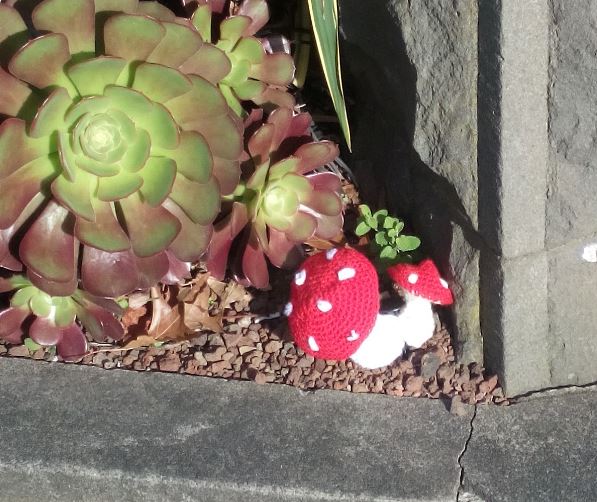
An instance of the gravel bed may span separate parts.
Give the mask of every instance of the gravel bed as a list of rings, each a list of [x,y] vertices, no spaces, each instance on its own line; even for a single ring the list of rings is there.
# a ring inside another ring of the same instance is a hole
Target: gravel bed
[[[438,322],[436,332],[432,339],[419,349],[407,351],[403,358],[384,368],[366,371],[350,361],[316,360],[291,343],[284,318],[254,323],[251,316],[242,314],[233,322],[225,322],[221,333],[202,333],[184,342],[166,343],[160,347],[138,348],[126,350],[100,347],[89,353],[80,363],[109,369],[120,368],[139,371],[158,371],[229,379],[252,380],[258,384],[274,383],[291,385],[307,391],[322,389],[332,389],[341,391],[378,393],[399,396],[438,398],[449,400],[454,413],[460,413],[460,404],[489,403],[508,406],[509,402],[505,397],[495,375],[487,375],[479,363],[465,365],[456,363],[449,334]],[[55,359],[53,354],[40,349],[32,353],[24,346],[0,346],[0,356],[30,357],[34,359]]]

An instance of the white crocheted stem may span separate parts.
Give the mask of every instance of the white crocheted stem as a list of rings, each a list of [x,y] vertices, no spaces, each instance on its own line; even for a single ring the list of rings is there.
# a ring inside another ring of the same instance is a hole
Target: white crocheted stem
[[[435,326],[431,304],[428,300],[406,293],[405,298],[406,304],[397,316],[391,315],[378,315],[373,329],[357,351],[350,357],[354,362],[367,369],[375,369],[389,365],[396,359],[402,356],[406,345],[416,348],[420,347],[433,336]]]

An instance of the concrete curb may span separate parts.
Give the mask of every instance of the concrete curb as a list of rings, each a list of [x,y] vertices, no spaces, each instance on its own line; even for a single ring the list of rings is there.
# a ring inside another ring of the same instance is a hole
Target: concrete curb
[[[91,501],[132,500],[155,501],[199,500],[203,502],[266,501],[352,501],[356,502],[455,501],[460,475],[458,459],[470,431],[471,406],[468,418],[450,415],[441,402],[329,391],[306,393],[289,387],[155,373],[138,373],[4,358],[0,360],[0,379],[3,383],[5,405],[0,408],[0,501]]]

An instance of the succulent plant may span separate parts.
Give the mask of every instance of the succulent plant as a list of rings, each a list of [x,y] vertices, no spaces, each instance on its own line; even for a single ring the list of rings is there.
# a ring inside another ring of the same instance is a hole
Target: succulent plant
[[[314,236],[324,239],[331,239],[340,232],[343,224],[342,202],[340,196],[341,183],[339,177],[330,172],[312,172],[337,158],[338,146],[330,141],[313,142],[308,132],[312,117],[306,113],[295,115],[291,109],[279,108],[272,112],[265,123],[258,126],[255,115],[249,118],[246,125],[247,137],[247,158],[241,166],[245,178],[234,193],[230,212],[221,221],[217,222],[207,258],[208,269],[218,278],[224,275],[232,243],[236,240],[232,268],[237,278],[248,284],[261,288],[268,287],[269,279],[266,256],[272,264],[278,267],[291,267],[301,256],[301,245]]]
[[[294,62],[292,57],[285,53],[266,53],[263,45],[255,35],[269,21],[269,12],[266,0],[244,0],[237,3],[223,0],[183,0],[193,12],[191,20],[205,42],[213,42],[218,49],[226,54],[229,64],[226,74],[215,74],[212,69],[206,72],[203,68],[198,72],[218,85],[231,108],[240,116],[246,115],[241,102],[250,101],[260,106],[270,104],[292,108],[295,103],[293,96],[286,91],[286,87],[292,82],[294,75]],[[212,49],[212,57],[220,59]]]
[[[104,340],[108,338],[119,341],[124,335],[123,327],[114,316],[123,314],[117,302],[95,297],[77,289],[73,295],[54,297],[37,288],[23,275],[15,275],[9,279],[0,279],[0,292],[15,290],[9,307],[0,312],[0,338],[10,343],[20,343],[26,333],[36,343],[42,346],[56,346],[58,354],[65,360],[74,360],[80,358],[87,351],[87,338],[75,321],[77,317],[81,323],[96,340]]]
[[[212,224],[220,209],[220,193],[232,193],[239,177],[238,161],[242,151],[242,125],[217,87],[193,69],[210,64],[213,72],[226,72],[226,60],[209,60],[209,52],[219,50],[204,41],[190,21],[178,17],[156,2],[132,0],[72,0],[14,1],[0,6],[0,113],[0,200],[0,267],[19,271],[25,265],[28,279],[41,291],[53,297],[72,297],[80,287],[92,295],[114,298],[138,288],[150,287],[167,273],[171,262],[197,260],[207,248],[212,232]]]

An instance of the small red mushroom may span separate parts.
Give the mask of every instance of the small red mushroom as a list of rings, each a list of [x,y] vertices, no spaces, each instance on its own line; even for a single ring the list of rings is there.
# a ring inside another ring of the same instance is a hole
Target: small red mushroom
[[[435,326],[431,304],[448,305],[453,304],[453,297],[448,284],[440,275],[432,260],[427,259],[418,264],[398,264],[388,268],[387,273],[404,294],[406,304],[396,318],[401,321],[401,329],[407,345],[417,348],[421,346],[433,336]]]
[[[448,284],[440,275],[433,261],[428,258],[417,264],[408,264],[406,263],[398,264],[388,268],[387,272],[394,282],[407,293],[419,297],[423,298],[435,304],[444,305],[449,305],[453,303],[453,297]]]
[[[331,249],[324,253],[317,254],[306,259],[297,273],[291,286],[290,301],[285,310],[293,336],[297,344],[304,352],[321,359],[343,360],[349,358],[360,347],[375,325],[379,309],[379,297],[377,272],[369,260],[359,252],[349,248]]]

